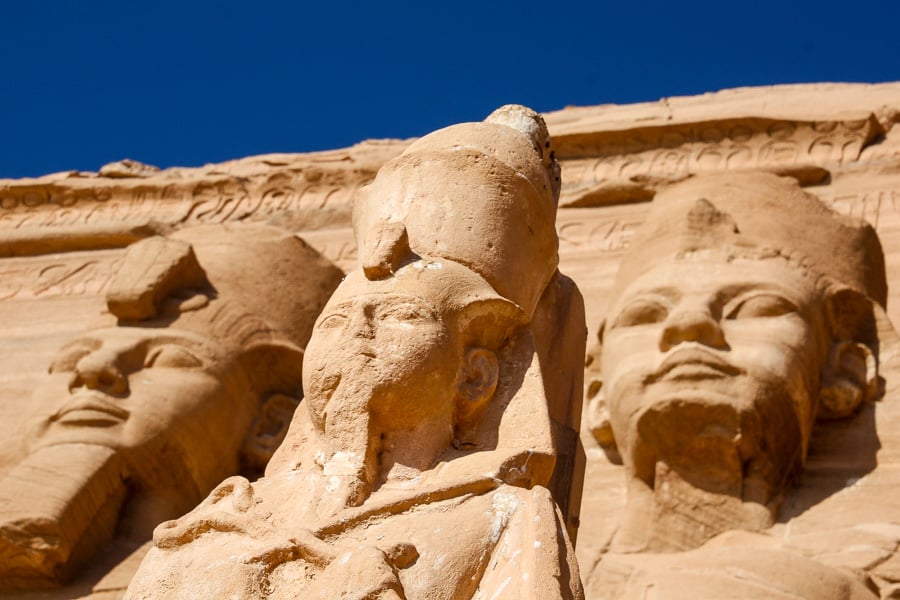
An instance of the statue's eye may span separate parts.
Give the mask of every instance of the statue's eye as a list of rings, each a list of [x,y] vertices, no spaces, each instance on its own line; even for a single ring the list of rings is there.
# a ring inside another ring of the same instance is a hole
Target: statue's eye
[[[145,362],[145,368],[167,368],[190,369],[197,369],[204,366],[204,361],[191,351],[183,347],[172,344],[164,344],[153,349],[148,353]]]
[[[739,299],[725,310],[725,319],[742,319],[776,317],[791,313],[797,312],[797,307],[791,302],[782,296],[771,293],[760,293]]]
[[[320,329],[337,329],[342,327],[347,323],[348,319],[345,315],[337,313],[333,313],[320,320],[320,321],[317,327]]]
[[[648,324],[660,323],[666,319],[669,311],[668,307],[658,301],[641,299],[633,302],[628,305],[621,311],[613,322],[612,327],[629,327]]]
[[[91,347],[80,345],[76,346],[70,347],[62,351],[53,361],[49,367],[48,373],[52,374],[54,373],[73,372],[76,368],[79,361],[93,351]]]
[[[429,315],[427,311],[420,307],[413,304],[400,304],[402,305],[389,306],[382,309],[379,313],[379,320],[388,325],[392,323],[399,324],[411,324],[418,321],[422,321],[427,319]]]

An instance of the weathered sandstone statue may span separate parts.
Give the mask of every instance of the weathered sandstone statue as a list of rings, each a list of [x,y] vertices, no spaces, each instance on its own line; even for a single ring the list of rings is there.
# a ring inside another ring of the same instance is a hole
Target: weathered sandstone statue
[[[61,348],[32,399],[27,455],[0,482],[0,585],[1,589],[45,587],[65,582],[116,536],[136,547],[148,539],[155,524],[182,514],[196,504],[223,478],[239,472],[259,473],[283,437],[300,397],[300,368],[302,353],[318,311],[341,278],[341,272],[295,236],[273,227],[208,225],[183,230],[168,237],[152,237],[129,246],[106,295],[109,312],[117,318],[115,326],[92,329]]]
[[[384,167],[371,187],[363,191],[353,212],[362,263],[343,282],[320,315],[304,357],[305,409],[297,410],[287,438],[258,482],[228,478],[193,512],[156,528],[155,543],[128,589],[129,598],[449,598],[581,598],[581,585],[565,523],[547,486],[556,480],[565,496],[578,473],[554,471],[556,447],[552,401],[571,402],[570,387],[580,380],[580,366],[554,359],[550,328],[574,348],[583,347],[583,312],[576,288],[558,273],[554,221],[559,175],[542,118],[524,107],[503,107],[482,123],[459,124],[424,137]],[[548,395],[548,381],[565,388]],[[582,322],[572,327],[561,309]]]
[[[814,535],[792,535],[790,521],[826,497],[797,502],[795,486],[803,471],[819,421],[852,420],[859,440],[874,436],[869,418],[882,391],[878,370],[879,347],[892,332],[884,315],[887,292],[882,249],[871,226],[836,214],[788,179],[769,174],[728,174],[694,178],[658,194],[645,224],[620,267],[591,369],[597,377],[589,386],[592,429],[607,451],[621,460],[627,480],[627,505],[610,544],[595,565],[584,565],[590,598],[766,597],[771,598],[870,598],[890,587],[896,570],[890,565],[900,529],[888,523],[846,529],[823,521]],[[873,510],[869,519],[877,522],[884,513]]]

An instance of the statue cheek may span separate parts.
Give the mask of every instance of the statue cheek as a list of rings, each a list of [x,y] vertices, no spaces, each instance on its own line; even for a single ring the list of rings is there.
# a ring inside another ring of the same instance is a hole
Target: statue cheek
[[[328,403],[339,385],[342,378],[340,372],[330,372],[323,368],[316,368],[312,365],[304,368],[303,379],[304,398],[303,403],[307,406],[311,416],[316,423],[320,424],[324,418]]]
[[[323,370],[315,371],[309,378],[306,395],[310,400],[315,401],[321,398],[327,398],[331,396],[337,388],[342,378],[341,372],[331,372]]]

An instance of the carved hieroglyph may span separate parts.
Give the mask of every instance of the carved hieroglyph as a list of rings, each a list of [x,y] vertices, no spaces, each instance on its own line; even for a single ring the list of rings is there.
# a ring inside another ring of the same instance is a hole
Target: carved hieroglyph
[[[511,105],[495,112],[485,122],[456,125],[422,138],[384,167],[356,205],[354,218],[362,259],[330,299],[318,320],[304,359],[305,410],[298,411],[287,438],[260,480],[227,479],[194,512],[156,528],[154,545],[128,589],[129,598],[233,597],[238,598],[583,598],[566,526],[548,488],[554,476],[555,442],[544,371],[548,363],[567,372],[549,378],[571,384],[580,380],[580,366],[559,364],[536,346],[553,346],[542,330],[570,331],[555,305],[561,302],[581,321],[577,289],[549,285],[558,279],[554,219],[558,191],[558,170],[543,120],[531,110]],[[556,475],[567,493],[574,474]],[[583,330],[578,326],[569,344],[579,348]],[[556,393],[552,399],[579,402],[579,398]]]
[[[98,318],[99,325],[61,347],[31,399],[26,453],[0,482],[0,585],[4,590],[59,585],[72,577],[117,535],[123,546],[145,542],[156,524],[188,510],[226,476],[243,471],[260,472],[281,440],[299,399],[299,377],[302,352],[321,306],[340,280],[341,272],[298,238],[270,226],[237,227],[217,225],[185,229],[168,237],[152,237],[129,246],[105,294],[111,318]]]

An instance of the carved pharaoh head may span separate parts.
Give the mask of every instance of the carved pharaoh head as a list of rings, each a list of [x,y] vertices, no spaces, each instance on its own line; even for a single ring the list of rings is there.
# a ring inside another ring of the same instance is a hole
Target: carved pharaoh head
[[[111,447],[125,458],[135,487],[171,486],[191,504],[224,477],[243,468],[252,472],[261,469],[282,438],[299,399],[302,350],[308,340],[315,316],[342,274],[299,239],[279,229],[263,226],[213,226],[186,229],[170,236],[146,239],[129,247],[107,294],[108,309],[118,319],[115,326],[91,330],[63,347],[50,366],[47,382],[36,390],[33,401],[39,415],[31,449],[73,443]]]
[[[453,453],[463,454],[476,448],[494,449],[498,444],[500,416],[515,390],[504,389],[504,401],[495,401],[504,369],[500,355],[527,325],[558,261],[554,220],[559,189],[558,166],[551,152],[546,125],[537,113],[519,105],[497,109],[485,122],[455,125],[423,137],[380,170],[374,182],[360,193],[354,208],[354,228],[360,252],[360,269],[351,273],[334,294],[317,322],[304,362],[304,385],[310,421],[322,453],[317,459],[326,475],[334,476],[341,502],[360,505],[386,479],[429,470]],[[546,471],[543,454],[521,470],[523,479],[539,463]],[[536,453],[544,437],[533,436],[530,456]],[[530,357],[519,361],[522,371],[530,367]],[[531,399],[546,413],[546,400]],[[481,426],[490,421],[492,433]],[[480,474],[492,470],[479,465]],[[538,415],[531,420],[545,425]]]
[[[518,327],[527,321],[521,309],[495,292],[479,275],[449,260],[417,258],[386,278],[368,279],[361,270],[351,272],[329,301],[317,322],[304,359],[304,386],[306,403],[313,424],[325,445],[322,460],[328,472],[347,476],[349,503],[358,504],[388,476],[403,478],[405,472],[413,474],[432,468],[449,451],[477,447],[481,441],[477,433],[480,418],[496,395],[501,369],[499,355]]]
[[[784,490],[803,465],[815,419],[845,417],[876,395],[876,360],[878,348],[874,311],[885,305],[886,293],[883,254],[871,227],[837,215],[790,181],[766,173],[695,178],[658,194],[642,232],[623,261],[610,300],[599,351],[602,391],[591,401],[596,437],[619,452],[631,480],[630,495],[659,494],[659,478],[675,478],[693,488],[742,501],[730,519],[737,528],[770,525]],[[714,526],[697,536],[704,539],[718,532]]]

